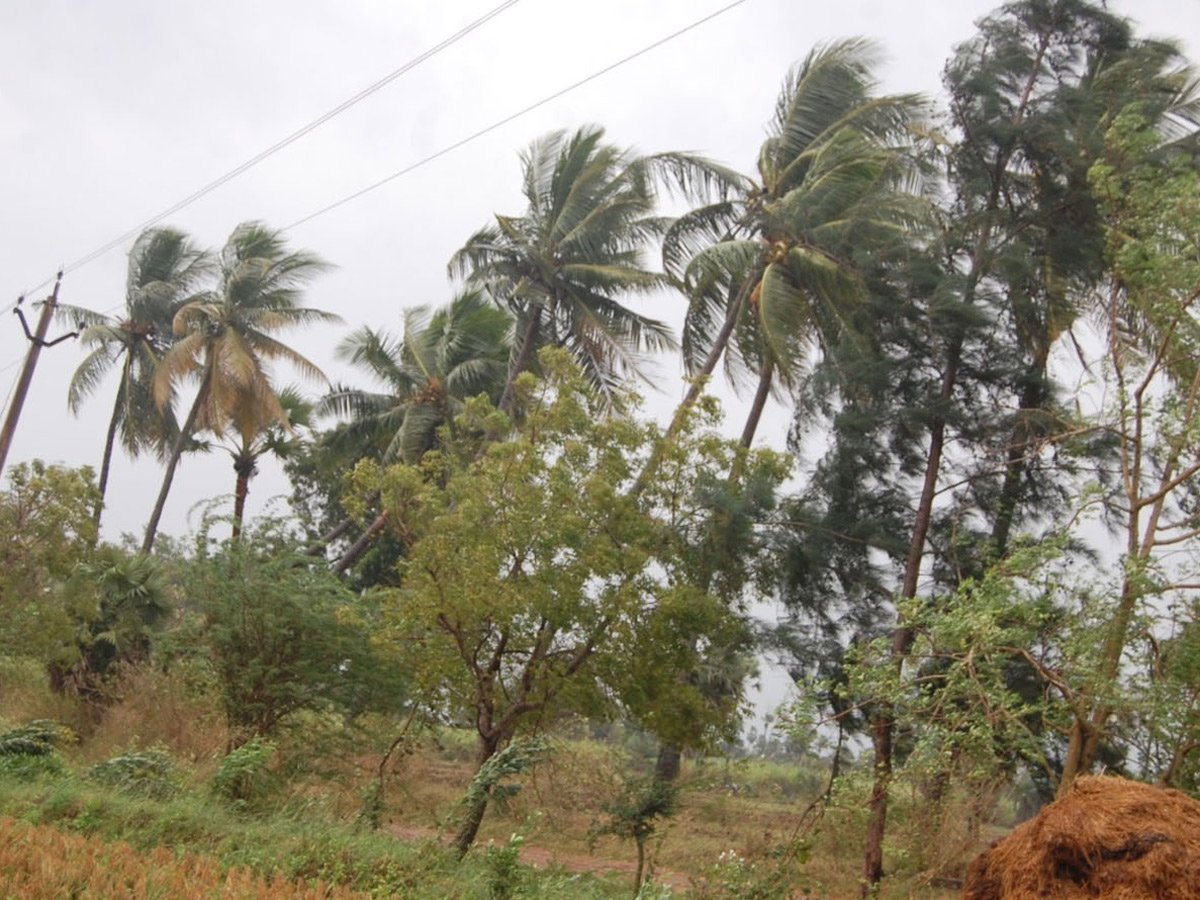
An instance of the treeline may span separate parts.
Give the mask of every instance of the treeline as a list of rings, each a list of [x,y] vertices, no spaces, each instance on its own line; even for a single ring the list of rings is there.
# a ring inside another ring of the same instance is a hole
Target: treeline
[[[1200,455],[1200,187],[1197,77],[1173,44],[1139,38],[1129,22],[1083,0],[1018,0],[988,16],[945,65],[945,105],[879,90],[875,47],[853,39],[815,49],[786,76],[753,173],[677,152],[644,156],[610,145],[596,126],[541,137],[520,155],[525,209],[493,217],[448,262],[457,293],[444,307],[404,312],[399,333],[361,326],[336,351],[374,386],[338,385],[311,401],[277,383],[270,365],[283,360],[320,381],[319,370],[276,337],[283,328],[333,319],[303,305],[303,287],[323,264],[259,223],[242,224],[215,256],[172,229],[149,230],[131,249],[125,312],[84,332],[92,351],[71,383],[72,406],[89,400],[110,367],[121,371],[100,477],[37,465],[14,470],[3,507],[5,643],[43,650],[56,684],[86,693],[102,682],[108,659],[147,660],[168,597],[195,613],[193,647],[207,647],[223,693],[232,744],[269,734],[295,711],[328,707],[348,716],[380,701],[398,717],[465,723],[477,734],[480,773],[517,739],[568,714],[624,718],[659,737],[658,779],[674,779],[681,753],[733,734],[755,652],[784,659],[818,721],[865,747],[870,794],[862,882],[867,892],[883,878],[889,795],[897,777],[921,786],[934,812],[951,787],[978,793],[1025,773],[1048,799],[1097,765],[1188,789],[1198,787]],[[149,554],[179,456],[222,445],[231,453],[237,478],[230,540],[202,539],[169,563],[171,590]],[[158,453],[167,471],[138,555],[94,544],[116,440],[130,453]],[[693,385],[662,428],[639,417],[632,387],[650,356],[678,350]],[[294,519],[242,531],[248,481],[264,453],[282,456],[294,486]],[[704,385],[720,368],[750,395],[740,441],[721,440]],[[750,450],[769,396],[793,408],[794,480],[785,455]],[[682,335],[626,304],[637,294],[688,303]],[[490,798],[487,787],[474,790],[455,844],[469,848]],[[753,623],[746,609],[765,598],[787,611],[778,627]],[[658,212],[667,192],[691,205],[677,218]],[[196,391],[182,422],[171,413],[186,384]],[[312,640],[279,626],[312,618]],[[274,686],[269,675],[289,668],[304,675]]]

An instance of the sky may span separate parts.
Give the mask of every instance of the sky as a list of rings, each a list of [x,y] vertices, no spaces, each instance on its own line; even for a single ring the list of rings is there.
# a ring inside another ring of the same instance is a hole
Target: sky
[[[189,4],[147,0],[4,0],[0,5],[0,366],[0,393],[9,394],[27,347],[17,319],[6,312],[20,295],[218,178],[498,7],[500,0],[338,0],[216,0]],[[311,284],[305,303],[341,315],[345,326],[292,332],[283,337],[338,381],[364,382],[332,357],[337,342],[363,324],[398,331],[403,309],[447,302],[454,291],[444,268],[451,254],[495,213],[521,214],[519,150],[543,133],[597,122],[612,142],[646,152],[688,149],[750,172],[785,71],[821,42],[859,34],[877,40],[883,52],[882,90],[939,95],[941,69],[956,44],[973,36],[973,22],[996,6],[985,0],[843,0],[837,3],[744,0],[716,17],[379,188],[288,230],[293,246],[313,250],[337,267]],[[537,102],[727,6],[731,0],[516,0],[466,36],[287,148],[164,221],[216,249],[239,222],[254,218],[284,228]],[[7,465],[33,458],[98,467],[115,381],[104,384],[78,419],[67,412],[67,384],[84,353],[75,341],[43,351]],[[142,532],[162,476],[156,460],[116,458],[103,528],[106,539]],[[217,453],[182,461],[160,529],[179,537],[196,523],[195,503],[220,494],[231,497],[235,478],[228,455]],[[112,251],[67,273],[59,300],[111,314],[122,306],[128,240]],[[1114,0],[1110,8],[1141,23],[1140,34],[1179,39],[1191,59],[1200,58],[1200,0]],[[647,414],[665,418],[684,391],[678,359],[656,360]],[[289,489],[280,469],[268,460],[251,486],[249,516]],[[759,441],[782,448],[790,417],[777,407],[764,419]],[[683,299],[664,295],[642,309],[674,324],[682,320]],[[729,428],[741,425],[733,408]]]

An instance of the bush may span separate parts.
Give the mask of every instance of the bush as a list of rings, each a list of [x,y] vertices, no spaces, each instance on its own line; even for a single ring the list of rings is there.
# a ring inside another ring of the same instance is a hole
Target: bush
[[[241,807],[260,804],[268,798],[277,785],[277,781],[268,764],[276,748],[274,743],[256,737],[234,749],[225,757],[213,778],[212,785],[215,794]]]
[[[174,779],[175,765],[168,752],[160,748],[152,748],[147,750],[127,752],[92,766],[87,773],[88,778],[135,796],[142,796],[165,800],[176,792],[177,786]]]

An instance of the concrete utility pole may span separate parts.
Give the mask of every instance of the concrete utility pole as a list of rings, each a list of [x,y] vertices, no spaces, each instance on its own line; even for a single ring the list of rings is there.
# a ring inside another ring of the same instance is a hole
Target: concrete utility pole
[[[58,293],[63,273],[59,271],[52,294],[44,302],[35,333],[31,333],[21,307],[25,297],[19,297],[14,312],[20,319],[27,338],[31,344],[0,434],[0,475],[2,473],[15,430],[34,372],[41,349],[78,336],[78,331],[69,333],[49,342],[45,340],[51,319],[57,306]]]

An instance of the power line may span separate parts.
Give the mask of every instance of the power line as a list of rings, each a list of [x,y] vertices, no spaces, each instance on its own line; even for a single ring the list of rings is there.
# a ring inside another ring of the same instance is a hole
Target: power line
[[[560,89],[368,186],[354,192],[294,222],[281,230],[288,231],[315,219],[434,161],[538,108],[543,106],[664,45],[739,6],[747,0],[734,0],[726,5],[565,87]],[[85,257],[64,267],[63,272],[78,268],[114,248],[182,206],[178,205]],[[410,68],[518,1],[508,0],[461,32],[406,65]],[[338,113],[333,111],[285,140],[290,142]],[[346,102],[344,108],[382,86],[380,82]],[[19,364],[19,358],[0,369],[1,373]],[[48,284],[52,278],[24,293],[29,294]],[[222,183],[239,174],[237,169],[228,176],[218,180]],[[257,161],[258,157],[238,169],[243,172]],[[402,70],[386,77],[392,81]],[[111,312],[120,307],[118,303],[105,312]],[[215,181],[204,193],[219,185]],[[275,148],[287,146],[281,141]],[[193,200],[203,194],[198,191]],[[270,153],[264,150],[263,158]]]
[[[671,41],[740,5],[747,0],[735,0],[725,6],[615,62],[447,146],[372,184],[346,196],[294,222],[283,229],[287,231],[295,228],[350,202],[443,156],[582,86]]]
[[[378,91],[406,73],[452,45],[517,3],[520,0],[505,0],[482,16],[320,116],[166,209],[82,257],[64,266],[61,271],[70,273],[118,247],[147,228],[180,211],[280,151]],[[53,276],[24,292],[29,295],[54,281]]]

